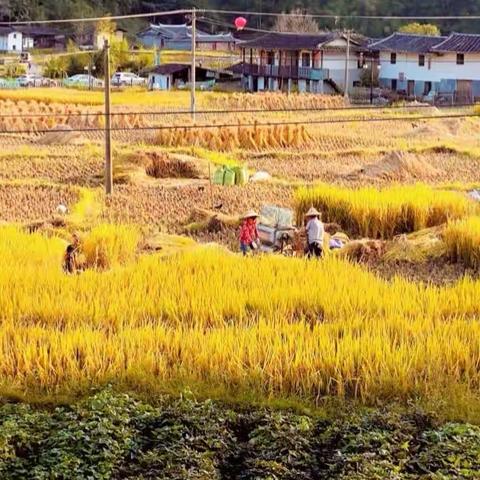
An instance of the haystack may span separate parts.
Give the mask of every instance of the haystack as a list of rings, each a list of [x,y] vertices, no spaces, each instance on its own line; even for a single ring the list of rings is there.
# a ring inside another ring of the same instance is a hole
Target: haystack
[[[171,154],[151,152],[138,152],[128,159],[134,163],[142,165],[148,175],[154,178],[178,178],[205,179],[209,179],[209,168],[208,161],[188,155],[178,154]],[[211,172],[215,168],[212,165]]]
[[[85,139],[82,136],[80,132],[73,131],[72,127],[68,125],[56,125],[50,132],[46,133],[36,141],[37,144],[44,145],[52,145],[56,144],[63,145],[70,145],[81,144],[85,143]]]
[[[431,227],[433,228],[424,229],[409,235],[400,235],[387,245],[386,252],[384,256],[384,260],[389,263],[404,262],[415,264],[421,264],[426,263],[430,259],[442,257],[446,252],[446,246],[442,238],[442,234],[444,226]]]
[[[424,160],[413,154],[410,154],[396,151],[390,153],[384,157],[379,162],[367,165],[356,173],[357,176],[363,176],[374,179],[379,179],[393,181],[401,181],[413,179],[418,180],[429,180],[437,178],[441,172]]]
[[[385,242],[380,240],[363,239],[359,240],[355,240],[350,242],[342,249],[338,251],[338,255],[344,258],[360,263],[374,263],[380,261],[384,254],[385,250]]]

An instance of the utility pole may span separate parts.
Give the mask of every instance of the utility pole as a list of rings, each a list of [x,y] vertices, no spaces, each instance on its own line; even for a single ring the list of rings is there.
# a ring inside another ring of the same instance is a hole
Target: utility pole
[[[350,51],[350,30],[347,30],[346,35],[347,33],[347,47],[346,51],[345,72],[345,78],[344,95],[344,99],[348,99],[349,95],[348,91],[349,83],[349,73]]]
[[[112,159],[111,136],[111,110],[110,87],[110,46],[107,38],[104,43],[104,68],[105,80],[104,84],[105,92],[105,191],[108,196],[113,193],[113,178]]]
[[[192,39],[191,72],[190,78],[191,88],[191,112],[192,120],[195,121],[196,103],[196,10],[195,7],[192,11],[192,22],[191,35]]]

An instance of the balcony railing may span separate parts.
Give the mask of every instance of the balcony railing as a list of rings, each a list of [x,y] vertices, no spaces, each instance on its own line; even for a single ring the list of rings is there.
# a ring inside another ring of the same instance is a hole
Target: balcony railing
[[[299,79],[310,80],[323,80],[329,78],[329,73],[328,69],[320,69],[307,67],[287,66],[263,65],[249,64],[247,63],[243,65],[243,73],[247,75],[280,78],[289,78],[297,80]]]

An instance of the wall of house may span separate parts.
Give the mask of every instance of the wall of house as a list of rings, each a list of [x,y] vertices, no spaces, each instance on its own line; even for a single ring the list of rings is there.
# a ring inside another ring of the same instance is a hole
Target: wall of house
[[[23,35],[22,42],[22,49],[25,50],[33,49],[34,47],[34,40],[32,37]]]
[[[410,80],[415,80],[415,82],[431,82],[437,85],[440,92],[451,92],[455,91],[456,85],[456,80],[476,80],[480,81],[480,54],[465,54],[465,65],[456,65],[456,54],[434,55],[426,55],[425,66],[419,66],[419,55],[412,53],[397,53],[397,61],[395,65],[390,63],[390,52],[381,52],[380,57],[380,65],[381,67],[379,76],[381,84],[389,86],[392,83],[387,80],[398,79],[397,86],[397,90],[406,90],[403,84]],[[399,81],[403,74],[405,82]]]
[[[345,84],[345,74],[346,52],[331,52],[325,51],[323,57],[323,68],[329,70],[329,77],[344,90]],[[363,70],[362,68],[358,68],[358,54],[353,53],[348,63],[349,77],[349,89],[353,88],[354,83],[360,81]]]
[[[169,90],[172,86],[172,75],[153,74],[149,74],[148,79],[148,86],[156,90]]]
[[[6,35],[0,35],[0,51],[7,51],[8,47],[8,36]]]
[[[20,32],[12,32],[8,34],[7,43],[7,51],[16,51],[21,52],[22,50],[22,33]]]

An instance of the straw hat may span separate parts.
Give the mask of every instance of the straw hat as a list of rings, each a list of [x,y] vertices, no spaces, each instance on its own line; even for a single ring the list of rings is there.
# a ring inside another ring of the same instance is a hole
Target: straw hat
[[[320,217],[321,215],[322,214],[318,211],[312,206],[306,214],[306,217],[313,217],[317,216]]]
[[[259,217],[258,212],[257,214],[254,210],[250,210],[246,212],[241,218],[242,219],[254,218],[258,218]]]

